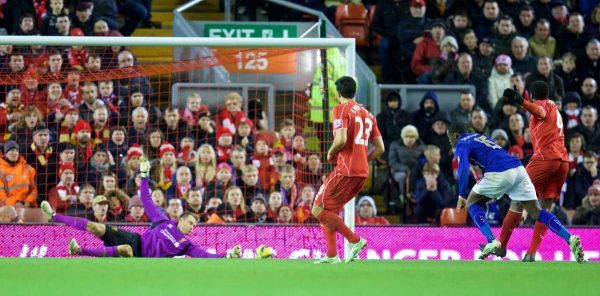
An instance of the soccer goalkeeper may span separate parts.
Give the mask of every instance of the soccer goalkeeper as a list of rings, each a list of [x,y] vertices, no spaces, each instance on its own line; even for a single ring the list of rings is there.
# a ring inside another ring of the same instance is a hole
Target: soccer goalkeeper
[[[152,200],[148,183],[148,175],[150,168],[150,162],[145,158],[141,160],[140,169],[142,178],[140,188],[141,201],[149,219],[152,223],[150,228],[141,235],[114,227],[99,223],[95,223],[83,218],[78,218],[56,214],[48,202],[43,201],[41,205],[42,210],[50,217],[48,221],[64,223],[74,228],[92,233],[103,241],[105,247],[97,249],[83,248],[79,246],[75,239],[71,239],[69,243],[69,254],[99,257],[170,257],[185,255],[196,258],[241,258],[241,248],[238,244],[226,254],[211,254],[192,243],[186,236],[191,233],[198,221],[191,213],[183,213],[177,221],[171,220],[161,212]]]

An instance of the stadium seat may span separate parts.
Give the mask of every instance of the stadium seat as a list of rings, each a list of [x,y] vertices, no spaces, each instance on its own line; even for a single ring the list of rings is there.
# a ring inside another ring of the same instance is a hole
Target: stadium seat
[[[40,208],[20,208],[18,211],[22,221],[25,223],[44,223],[48,222],[46,217],[43,213]]]
[[[454,208],[445,208],[442,212],[441,214],[440,221],[441,226],[462,226],[466,225],[467,219],[467,211],[465,210],[457,210]]]
[[[366,47],[369,43],[369,13],[362,4],[351,3],[349,4],[341,4],[336,7],[335,23],[342,36],[349,38],[356,38],[356,45],[360,47]]]

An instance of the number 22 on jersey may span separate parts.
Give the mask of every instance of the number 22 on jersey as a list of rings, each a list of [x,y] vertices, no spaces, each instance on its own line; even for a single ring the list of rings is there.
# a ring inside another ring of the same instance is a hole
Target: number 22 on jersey
[[[368,146],[370,135],[371,132],[373,127],[373,123],[371,119],[369,118],[364,118],[364,124],[362,118],[357,116],[356,118],[355,116],[355,122],[358,126],[357,132],[354,141],[355,144],[360,145]]]

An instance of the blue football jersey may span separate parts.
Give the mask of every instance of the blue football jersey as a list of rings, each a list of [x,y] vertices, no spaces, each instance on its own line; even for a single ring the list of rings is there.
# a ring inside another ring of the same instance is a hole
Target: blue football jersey
[[[483,135],[475,133],[473,134],[463,133],[460,137],[455,147],[455,156],[458,162],[458,180],[459,186],[458,191],[459,195],[466,198],[468,192],[468,178],[470,170],[470,164],[476,165],[482,168],[483,172],[501,172],[518,167],[522,165],[520,161],[509,154],[489,138]]]

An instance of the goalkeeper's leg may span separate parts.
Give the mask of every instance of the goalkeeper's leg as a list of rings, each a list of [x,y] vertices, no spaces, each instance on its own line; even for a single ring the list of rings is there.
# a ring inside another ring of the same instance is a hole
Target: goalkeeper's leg
[[[69,243],[69,254],[73,256],[76,255],[88,256],[97,257],[133,257],[133,249],[130,245],[126,244],[117,246],[112,246],[93,249],[94,248],[84,248],[80,247],[76,240],[72,238]]]
[[[63,223],[69,226],[79,230],[86,231],[93,233],[96,237],[101,238],[106,232],[106,225],[99,223],[92,222],[84,218],[72,217],[59,214],[55,212],[47,201],[43,201],[41,204],[41,208],[44,213],[49,217],[49,222],[58,222]]]

